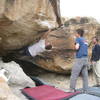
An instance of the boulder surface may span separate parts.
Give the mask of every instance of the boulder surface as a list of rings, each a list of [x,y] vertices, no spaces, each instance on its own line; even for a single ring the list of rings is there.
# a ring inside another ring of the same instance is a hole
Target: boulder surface
[[[1,0],[0,5],[0,55],[2,55],[9,51],[10,50],[17,49],[22,47],[26,45],[28,45],[32,43],[38,39],[42,36],[42,31],[48,30],[49,28],[53,28],[58,27],[61,23],[60,15],[60,11],[59,0]]]
[[[22,89],[26,87],[35,87],[35,83],[23,72],[23,69],[18,65],[20,64],[18,64],[13,61],[8,63],[4,63],[3,61],[0,61],[0,69],[2,68],[8,71],[9,76],[9,80],[7,84],[7,82],[4,82],[0,81],[0,97],[2,98],[6,98],[4,99],[0,99],[1,100],[18,100],[22,99],[20,100],[27,100],[27,98],[21,93],[21,89]],[[20,99],[18,99],[16,98],[19,97]],[[14,94],[16,95],[13,95]]]
[[[84,35],[89,45],[89,58],[91,54],[91,42],[92,38],[96,35],[97,31],[100,26],[94,19],[90,18],[80,18],[80,20],[76,18],[72,20],[76,21],[75,22],[75,23],[70,20],[65,23],[65,26],[66,27],[62,27],[52,31],[49,33],[48,34],[46,38],[52,45],[53,47],[53,49],[49,51],[46,51],[42,53],[30,60],[31,59],[26,59],[45,69],[51,71],[61,73],[69,73],[72,67],[75,55],[74,45],[75,41],[75,30],[79,28],[80,28],[84,29],[85,33]],[[70,23],[69,26],[67,23]],[[67,27],[66,25],[67,24]]]

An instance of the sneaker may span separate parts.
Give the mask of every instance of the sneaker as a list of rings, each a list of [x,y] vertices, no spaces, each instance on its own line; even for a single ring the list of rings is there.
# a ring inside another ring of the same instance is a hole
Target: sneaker
[[[74,89],[70,89],[71,90],[69,92],[73,93],[77,91]]]
[[[81,93],[86,94],[89,92],[86,90],[82,90],[84,89],[80,90]]]
[[[80,93],[87,94],[88,94],[88,91],[86,90],[84,90]]]
[[[100,85],[98,84],[97,84],[92,87],[100,87]]]

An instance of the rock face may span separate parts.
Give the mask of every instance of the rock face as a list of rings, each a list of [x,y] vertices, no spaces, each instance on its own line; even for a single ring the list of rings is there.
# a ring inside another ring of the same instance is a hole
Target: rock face
[[[12,93],[11,89],[10,88],[6,82],[0,77],[0,100],[22,100],[20,99]]]
[[[4,63],[2,61],[0,62],[0,68],[3,68],[7,70],[9,72],[10,75],[10,79],[9,79],[9,85],[15,85],[15,86],[23,86],[23,88],[27,87],[27,86],[35,86],[34,82],[28,76],[26,76],[26,74],[23,72],[23,69],[18,64],[13,61],[8,63]],[[16,72],[17,72],[17,73]],[[16,73],[16,74],[15,74]]]
[[[20,97],[21,100],[27,100],[25,96],[21,93],[20,89],[22,89],[28,86],[30,87],[34,87],[35,85],[35,83],[24,73],[22,69],[18,64],[13,61],[8,63],[3,63],[5,62],[0,61],[0,70],[2,68],[8,71],[10,77],[8,82],[8,86],[6,82],[1,82],[0,80],[0,97],[4,98],[6,99],[0,99],[1,100],[20,100],[18,99],[16,98],[19,97]],[[15,96],[11,94],[13,94],[17,95]]]
[[[48,28],[53,28],[58,27],[61,23],[60,15],[60,11],[59,0],[2,0],[0,3],[0,54],[4,54],[3,53],[8,51],[9,50],[21,48],[21,47],[29,44],[33,42],[42,36],[42,33],[39,32],[42,31],[48,30]]]
[[[59,3],[61,2],[58,0],[2,0],[0,4],[0,54],[1,56],[14,49],[18,49],[23,47],[24,46],[29,45],[36,42],[38,40],[43,37],[45,31],[51,28],[57,28],[57,29],[50,32],[46,38],[49,42],[50,41],[54,48],[50,51],[47,51],[31,59],[26,59],[29,61],[47,70],[56,72],[61,73],[68,73],[71,68],[75,52],[73,47],[74,45],[74,33],[77,28],[83,28],[85,31],[85,36],[87,39],[89,43],[90,43],[93,36],[95,36],[95,33],[99,32],[100,26],[94,19],[84,17],[82,18],[76,17],[78,18],[72,19],[71,19],[65,22],[65,27],[58,28],[57,27],[61,25],[60,9]]]
[[[44,35],[46,34],[48,35],[44,38],[52,44],[53,48],[52,50],[48,51],[46,51],[40,54],[33,58],[27,57],[22,57],[16,53],[15,54],[14,56],[13,54],[14,59],[19,59],[28,61],[33,63],[44,69],[54,72],[61,73],[67,73],[65,74],[69,73],[72,67],[75,54],[74,45],[75,37],[74,39],[75,30],[79,28],[81,28],[85,30],[85,34],[84,35],[87,40],[89,44],[89,55],[91,55],[91,41],[93,37],[97,34],[99,34],[100,25],[93,19],[91,18],[74,18],[76,19],[71,19],[65,22],[65,26],[63,27],[58,28],[54,30],[53,30],[47,34],[46,32]],[[10,56],[9,54],[10,58],[12,58],[11,55]]]
[[[72,24],[72,20],[65,23],[65,24],[66,27],[58,28],[58,29],[53,31],[49,33],[46,39],[51,42],[52,46],[53,44],[53,49],[51,51],[47,51],[37,56],[30,60],[28,58],[28,60],[45,69],[51,71],[61,73],[69,73],[71,69],[73,63],[75,51],[74,48],[74,38],[75,30],[79,28],[81,28],[85,30],[85,36],[90,46],[89,51],[89,56],[91,53],[91,40],[95,35],[97,31],[97,30],[100,26],[99,24],[92,19],[87,18],[85,21],[85,17],[83,21],[82,21],[81,17],[79,21],[79,19],[72,19],[76,22],[75,23],[73,22]],[[67,23],[70,23],[69,26]],[[67,26],[66,25],[67,24]]]

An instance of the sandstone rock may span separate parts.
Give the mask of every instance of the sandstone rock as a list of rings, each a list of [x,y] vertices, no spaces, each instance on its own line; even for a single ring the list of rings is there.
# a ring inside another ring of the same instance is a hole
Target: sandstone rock
[[[72,23],[72,19],[71,22],[71,24],[66,27],[62,27],[49,33],[46,39],[53,45],[53,49],[51,51],[47,51],[37,56],[32,59],[27,59],[25,60],[30,61],[39,66],[47,70],[60,73],[69,73],[72,67],[74,58],[75,51],[74,48],[74,38],[75,30],[79,28],[83,28],[85,31],[85,37],[87,40],[90,46],[89,46],[89,56],[91,53],[91,45],[90,45],[91,43],[92,38],[96,35],[97,30],[100,26],[100,25],[93,20],[92,22],[92,19],[87,18],[88,21],[84,21],[84,24],[82,21],[82,23],[78,20],[79,22],[77,23]],[[77,21],[77,19],[73,19],[75,20]]]
[[[23,71],[21,67],[20,69],[20,66],[16,63],[14,61],[7,63],[3,63],[5,62],[0,61],[0,69],[3,68],[5,69],[9,72],[10,78],[8,82],[8,84],[7,86],[7,83],[3,83],[3,84],[0,82],[0,90],[3,90],[1,91],[0,92],[0,96],[3,96],[4,95],[3,91],[5,91],[5,94],[7,91],[7,96],[10,95],[10,92],[6,90],[6,86],[8,89],[8,85],[10,86],[10,91],[12,91],[12,93],[13,93],[17,96],[21,98],[19,99],[26,100],[28,99],[22,94],[20,89],[22,89],[28,86],[30,87],[34,87],[35,85],[35,84]],[[18,100],[13,98],[15,97],[11,97],[9,96],[10,99],[3,99],[6,100]],[[1,83],[2,85],[1,87]]]
[[[7,7],[6,5],[7,10],[4,10],[5,6],[2,7],[1,11],[2,13],[0,14],[4,16],[1,17],[1,24],[0,33],[1,31],[0,38],[0,47],[3,52],[7,51],[11,49],[15,49],[20,48],[25,45],[28,45],[37,39],[43,36],[45,34],[40,32],[40,33],[37,32],[42,31],[52,27],[53,28],[58,26],[58,23],[61,23],[61,21],[57,22],[57,17],[60,21],[60,14],[58,13],[59,7],[59,0],[55,1],[43,0],[31,0],[28,2],[25,0],[18,0],[12,1],[8,0],[8,2],[5,0],[0,4],[4,5],[6,3]],[[75,52],[73,47],[74,45],[74,33],[77,28],[83,28],[85,31],[85,36],[89,43],[90,45],[92,37],[96,36],[95,35],[95,34],[100,27],[100,26],[96,21],[96,20],[92,18],[78,17],[79,18],[74,18],[69,20],[65,23],[65,27],[57,28],[57,30],[51,31],[46,38],[49,42],[50,41],[54,48],[50,51],[47,51],[31,59],[27,59],[27,61],[29,61],[47,70],[60,73],[65,73],[69,72],[70,69],[71,71],[72,63],[74,58],[74,54]],[[21,5],[19,4],[23,4],[23,6],[21,9]],[[47,9],[49,5],[51,6],[49,7],[51,8]],[[50,23],[47,23],[47,21],[50,21]],[[26,9],[25,11],[22,9]],[[12,5],[12,6],[9,5],[13,4]],[[18,7],[18,9],[15,8]]]
[[[35,86],[34,82],[24,73],[22,68],[16,63],[14,61],[7,63],[3,63],[1,60],[0,62],[0,68],[2,68],[6,69],[9,73],[10,74],[9,85],[14,86],[18,86],[24,88],[28,86],[33,86],[31,87]]]
[[[2,56],[4,52],[5,53],[9,50],[16,49],[20,48],[33,42],[37,39],[41,37],[42,35],[43,34],[39,32],[42,31],[50,29],[48,28],[53,28],[58,27],[61,23],[60,17],[59,0],[2,0],[0,3],[0,53]]]
[[[0,100],[22,100],[20,99],[16,96],[15,96],[8,85],[4,79],[0,77]]]

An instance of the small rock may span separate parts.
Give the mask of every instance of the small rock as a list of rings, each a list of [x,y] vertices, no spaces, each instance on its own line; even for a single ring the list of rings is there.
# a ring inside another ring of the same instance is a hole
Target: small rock
[[[25,96],[22,94],[20,89],[22,89],[26,87],[34,87],[35,85],[35,83],[24,73],[22,69],[18,64],[13,61],[8,63],[4,63],[3,61],[0,61],[0,68],[2,68],[6,69],[9,73],[10,78],[8,82],[9,85],[14,94],[21,98],[23,100],[27,100]],[[16,100],[14,99],[3,99],[6,100]],[[5,85],[4,87],[4,91],[6,91]],[[1,91],[0,94],[2,93]],[[1,81],[0,83],[1,84]],[[0,88],[1,89],[3,88]],[[1,85],[0,86],[1,87]]]

